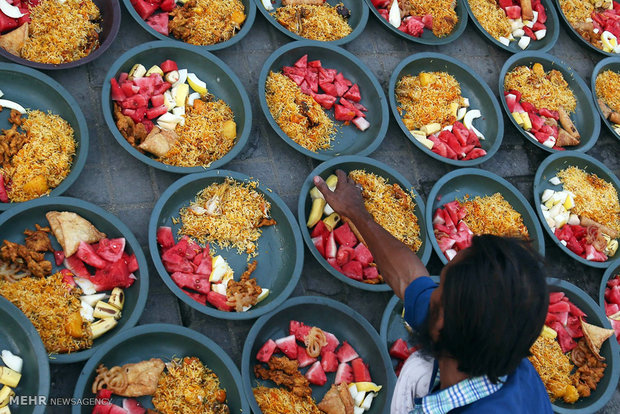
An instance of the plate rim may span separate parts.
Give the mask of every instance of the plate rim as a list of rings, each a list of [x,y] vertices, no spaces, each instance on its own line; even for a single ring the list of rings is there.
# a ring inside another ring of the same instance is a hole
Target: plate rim
[[[545,257],[545,250],[544,236],[542,232],[541,225],[536,219],[536,215],[530,204],[522,193],[511,183],[502,177],[489,171],[478,168],[466,168],[468,169],[455,170],[444,175],[434,184],[429,194],[428,200],[434,200],[439,195],[439,191],[445,184],[454,179],[466,175],[473,175],[487,178],[492,180],[504,187],[518,199],[524,206],[531,218],[534,226],[534,232],[539,245],[537,252],[543,257]],[[433,213],[432,208],[433,202],[429,201],[429,205],[426,214],[426,219],[427,231],[434,251],[445,266],[449,262],[441,251],[437,242],[432,225],[432,219]],[[532,230],[528,228],[528,233]],[[430,234],[434,235],[431,238]]]
[[[165,269],[160,256],[156,240],[156,235],[158,224],[158,219],[162,212],[163,207],[178,190],[191,183],[218,178],[230,177],[238,181],[245,182],[257,181],[259,180],[235,171],[221,169],[208,171],[201,173],[186,175],[172,183],[160,196],[151,213],[148,225],[148,245],[152,261],[157,273],[174,296],[189,306],[202,314],[223,320],[248,320],[257,318],[278,308],[292,293],[299,283],[304,260],[303,246],[300,241],[301,236],[294,217],[291,211],[281,198],[273,191],[269,191],[267,186],[259,183],[257,188],[262,193],[268,196],[284,214],[288,221],[294,236],[295,264],[287,284],[279,296],[270,303],[260,308],[251,309],[245,312],[229,312],[221,311],[206,305],[201,305],[186,294],[175,284],[170,275]]]
[[[567,72],[570,76],[582,90],[586,98],[586,102],[581,102],[577,109],[582,110],[584,106],[589,108],[592,112],[594,116],[596,112],[592,98],[592,93],[582,77],[577,73],[563,60],[545,52],[531,52],[523,51],[515,54],[506,60],[501,69],[498,82],[498,91],[500,96],[499,100],[505,114],[524,139],[527,142],[551,154],[565,151],[554,150],[545,146],[528,136],[523,128],[519,126],[510,112],[503,96],[504,90],[504,80],[509,69],[517,60],[530,58],[548,62],[553,66],[561,71]],[[578,149],[570,150],[584,153],[590,150],[597,142],[600,136],[600,117],[593,116],[593,129],[591,138],[589,143]],[[547,62],[545,65],[549,66]]]
[[[605,300],[604,295],[606,287],[607,282],[611,277],[617,275],[615,274],[620,274],[620,259],[615,259],[611,264],[606,270],[601,279],[599,290],[599,296],[598,298],[599,302],[599,306],[605,314]]]
[[[393,289],[386,283],[374,285],[361,282],[351,279],[337,271],[322,258],[311,241],[310,234],[305,223],[300,219],[306,217],[305,210],[305,203],[310,187],[314,185],[312,179],[315,175],[319,175],[328,169],[335,167],[344,163],[357,162],[380,169],[395,177],[398,184],[414,192],[416,205],[420,208],[421,216],[417,219],[425,221],[426,204],[422,196],[408,180],[400,173],[396,170],[381,162],[371,158],[353,155],[336,157],[320,164],[309,173],[301,187],[298,203],[297,217],[302,237],[308,249],[316,260],[326,271],[339,280],[350,286],[363,290],[373,292],[388,292]],[[432,249],[429,245],[429,236],[427,231],[425,240],[422,240],[422,252],[419,258],[425,266],[430,258]]]
[[[415,53],[402,60],[396,67],[390,76],[388,89],[389,99],[389,105],[394,119],[407,139],[425,154],[436,160],[446,164],[458,167],[469,167],[478,165],[491,159],[499,149],[503,140],[504,132],[504,122],[502,113],[497,99],[492,91],[485,81],[476,79],[477,72],[468,65],[461,61],[445,54],[434,52],[424,52],[422,53]],[[406,66],[414,62],[432,60],[443,61],[456,66],[464,70],[471,75],[491,101],[497,119],[498,127],[495,137],[495,141],[485,156],[472,160],[454,160],[438,155],[427,148],[411,135],[402,120],[398,111],[398,107],[395,96],[395,90],[398,77]]]
[[[596,92],[596,79],[602,70],[606,66],[616,64],[618,67],[620,69],[620,54],[617,56],[612,56],[604,58],[595,65],[591,75],[590,88],[595,106],[602,120],[601,122],[605,124],[609,130],[612,135],[620,141],[620,134],[616,133],[608,120],[604,116],[600,107],[598,104],[598,98]],[[612,69],[608,69],[620,74],[620,70],[618,72]]]
[[[379,350],[384,367],[386,370],[387,383],[384,387],[389,394],[387,397],[386,404],[382,413],[385,414],[389,413],[390,408],[391,394],[395,386],[395,376],[392,376],[388,373],[392,370],[391,361],[387,349],[382,344],[380,336],[376,330],[367,319],[354,309],[331,298],[315,296],[295,296],[297,297],[287,299],[276,311],[261,316],[253,325],[246,337],[242,352],[241,367],[241,371],[243,391],[253,412],[257,413],[261,413],[252,392],[251,379],[249,375],[250,362],[253,358],[251,351],[252,345],[250,341],[255,342],[259,332],[275,315],[289,308],[300,305],[319,305],[337,310],[338,312],[346,314],[352,318],[365,328],[370,339]],[[251,337],[251,341],[246,340]]]
[[[16,321],[27,337],[34,351],[39,372],[39,383],[36,395],[42,397],[48,398],[51,380],[48,355],[37,331],[31,322],[25,314],[8,300],[0,295],[0,310],[5,312]],[[45,411],[45,406],[41,405],[36,405],[32,412],[34,414],[43,414]]]
[[[249,13],[247,13],[243,26],[231,39],[211,45],[194,45],[197,47],[201,48],[203,52],[208,51],[222,50],[235,44],[242,40],[249,32],[254,24],[256,13],[256,8],[253,0],[248,0]],[[167,41],[183,44],[188,44],[188,43],[170,36],[165,36],[152,28],[140,17],[131,3],[130,0],[122,0],[125,8],[138,25],[142,27],[143,30],[158,40]]]
[[[388,28],[391,33],[407,41],[420,44],[432,46],[442,45],[446,45],[458,39],[466,29],[468,22],[469,16],[466,9],[462,9],[461,15],[457,14],[457,15],[463,22],[459,28],[443,38],[436,37],[429,39],[424,39],[420,37],[412,36],[401,31],[396,28],[383,19],[370,0],[364,0],[373,15],[385,26]],[[457,6],[463,7],[462,3],[467,0],[457,0]]]
[[[368,19],[368,7],[361,7],[362,16],[358,25],[350,34],[342,38],[331,41],[323,41],[307,39],[292,32],[285,28],[277,22],[263,6],[261,0],[253,0],[256,7],[267,21],[280,32],[294,41],[308,41],[315,45],[333,45],[340,46],[352,41],[362,33],[366,26]]]
[[[90,358],[83,367],[79,375],[74,390],[73,397],[77,399],[83,398],[82,390],[87,388],[86,382],[98,363],[106,356],[111,349],[136,336],[153,333],[166,333],[192,339],[203,344],[219,358],[229,370],[232,377],[238,387],[242,408],[242,413],[249,409],[247,398],[242,388],[242,379],[238,367],[224,349],[211,339],[205,335],[197,331],[181,325],[162,323],[154,323],[136,326],[123,332],[110,341]],[[74,405],[72,408],[72,414],[80,414],[82,405]]]
[[[76,118],[77,122],[77,128],[80,134],[79,142],[74,138],[74,140],[79,148],[79,155],[73,159],[71,170],[65,179],[47,195],[41,196],[28,201],[49,197],[60,196],[74,184],[78,180],[87,161],[90,144],[89,132],[84,114],[80,106],[72,95],[66,88],[49,76],[35,69],[18,65],[14,63],[10,63],[0,62],[0,72],[7,71],[21,73],[29,77],[39,80],[48,86],[61,96],[65,101]],[[26,202],[10,202],[8,203],[0,203],[0,213],[13,209]],[[72,125],[74,132],[76,128]]]
[[[23,58],[12,54],[0,47],[0,56],[12,61],[19,65],[23,65],[32,68],[42,70],[59,70],[75,68],[94,61],[104,54],[115,40],[119,30],[122,19],[120,5],[118,0],[108,0],[112,6],[112,27],[105,41],[94,51],[83,58],[70,62],[59,64],[51,64],[32,61]]]
[[[43,207],[56,204],[65,206],[69,211],[74,207],[86,209],[103,219],[117,229],[131,247],[137,259],[140,269],[140,286],[134,311],[120,328],[107,339],[106,343],[110,341],[117,335],[135,326],[141,316],[147,301],[149,286],[149,273],[146,258],[140,244],[131,230],[118,218],[95,204],[79,199],[71,197],[46,197],[26,202],[0,215],[0,228],[11,219],[17,215],[37,207]],[[89,358],[103,345],[94,343],[91,348],[67,354],[54,353],[49,355],[49,363],[54,364],[65,364],[83,361]]]
[[[197,46],[171,41],[156,40],[140,44],[126,51],[115,60],[109,68],[105,76],[101,92],[100,102],[106,126],[118,144],[128,153],[136,159],[146,165],[162,171],[178,174],[188,174],[217,169],[234,160],[244,149],[252,132],[252,110],[248,94],[237,75],[226,63],[210,52],[201,50]],[[108,109],[110,102],[110,80],[119,72],[120,67],[138,54],[147,50],[160,49],[164,48],[182,49],[188,52],[197,55],[210,65],[214,65],[225,72],[230,78],[241,98],[241,103],[244,109],[244,115],[243,119],[245,127],[243,132],[229,152],[219,159],[212,162],[209,167],[198,166],[192,167],[182,167],[165,164],[141,153],[131,146],[118,130],[114,121],[112,111]]]
[[[355,64],[368,78],[379,96],[382,120],[378,134],[367,147],[355,154],[361,156],[366,156],[378,149],[384,139],[388,129],[389,121],[388,103],[384,92],[376,76],[372,70],[356,56],[350,52],[340,47],[328,44],[322,44],[305,40],[287,43],[273,51],[266,60],[261,69],[258,80],[258,97],[261,109],[271,128],[278,136],[281,139],[292,148],[303,155],[322,161],[326,161],[334,158],[343,156],[332,151],[328,154],[324,154],[310,151],[294,141],[282,130],[273,117],[268,107],[266,100],[265,86],[268,74],[274,62],[285,53],[294,49],[313,48],[325,49],[347,59]]]
[[[561,244],[555,234],[551,233],[550,229],[546,224],[540,208],[540,203],[536,202],[539,198],[539,192],[541,195],[543,191],[539,191],[542,184],[542,175],[547,166],[558,159],[565,158],[575,157],[594,165],[604,171],[611,178],[611,182],[620,192],[620,181],[607,166],[595,158],[587,154],[576,151],[559,151],[545,158],[540,164],[535,174],[533,184],[533,195],[535,202],[535,210],[541,226],[544,227],[546,233],[559,248],[571,258],[584,265],[591,267],[606,269],[619,258],[602,262],[596,262],[587,260],[577,255]]]

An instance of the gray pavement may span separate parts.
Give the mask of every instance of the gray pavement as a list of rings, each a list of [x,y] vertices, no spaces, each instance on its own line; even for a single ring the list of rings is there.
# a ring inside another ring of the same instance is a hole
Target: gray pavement
[[[65,71],[47,72],[66,87],[79,102],[88,122],[91,141],[89,158],[81,176],[66,194],[98,204],[123,220],[135,234],[148,257],[147,225],[152,208],[164,190],[180,176],[153,169],[137,161],[116,143],[103,120],[100,99],[102,83],[108,69],[117,57],[130,48],[154,39],[136,24],[127,11],[123,9],[121,29],[112,47],[98,60],[88,65]],[[257,81],[262,65],[272,51],[290,41],[257,13],[256,20],[249,34],[237,45],[215,53],[236,71],[250,97],[254,118],[253,130],[249,143],[240,156],[224,167],[258,178],[280,195],[292,211],[296,213],[296,206],[302,182],[318,162],[302,156],[282,141],[267,123],[258,103]],[[496,94],[500,69],[509,54],[487,43],[471,22],[460,39],[446,46],[428,47],[407,42],[390,34],[371,14],[366,28],[356,40],[345,46],[369,66],[386,92],[390,75],[400,61],[413,53],[430,51],[444,53],[461,60],[471,66]],[[181,324],[206,335],[222,346],[240,367],[244,339],[253,321],[228,322],[205,316],[182,304],[164,285],[153,266],[149,264],[151,278],[149,296],[140,324],[159,323]],[[390,119],[387,135],[381,146],[370,156],[397,169],[413,184],[425,199],[436,180],[454,169],[427,156],[407,140],[394,120]],[[382,312],[391,295],[364,292],[345,285],[331,276],[307,252],[301,279],[293,294],[327,296],[347,304],[362,314],[378,329]],[[480,167],[500,175],[515,185],[532,202],[533,178],[537,167],[547,154],[524,141],[506,117],[505,135],[500,149],[495,156]],[[550,275],[568,280],[578,285],[598,301],[598,290],[603,271],[580,265],[559,250],[549,238],[545,237]],[[567,30],[562,26],[559,41],[550,53],[568,62],[589,85],[592,69],[603,57],[588,50],[568,36]],[[52,383],[50,397],[71,397],[83,363],[51,366]],[[602,125],[601,135],[595,147],[587,153],[602,161],[620,177],[620,142]],[[617,388],[612,400],[601,413],[620,413],[620,392]],[[428,267],[432,274],[438,274],[441,268],[440,260],[433,254]],[[48,408],[49,413],[68,413],[68,407]]]

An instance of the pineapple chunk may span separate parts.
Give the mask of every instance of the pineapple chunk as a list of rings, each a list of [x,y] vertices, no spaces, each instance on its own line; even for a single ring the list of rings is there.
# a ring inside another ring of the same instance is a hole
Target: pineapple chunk
[[[233,120],[229,120],[224,122],[222,132],[224,137],[228,139],[234,139],[236,136],[236,124]]]
[[[513,112],[512,115],[515,120],[518,124],[519,126],[523,127],[524,125],[524,121],[520,113],[516,112]]]
[[[438,123],[430,123],[432,124],[425,125],[419,129],[423,132],[428,136],[438,132],[441,130],[441,125]]]
[[[527,131],[531,130],[532,128],[532,124],[528,114],[525,112],[520,114],[523,121],[523,125],[522,127]]]
[[[563,205],[566,210],[568,210],[572,209],[575,205],[573,198],[569,195],[567,194],[566,200],[564,201]]]
[[[459,104],[455,102],[452,102],[450,105],[450,109],[453,116],[456,118],[458,115]]]
[[[551,328],[547,327],[549,326],[544,325],[541,334],[541,336],[546,337],[550,339],[555,339],[557,336],[557,332]]]
[[[425,72],[421,72],[418,76],[419,76],[419,80],[422,87],[423,87],[427,86],[433,82],[435,77],[430,73]]]

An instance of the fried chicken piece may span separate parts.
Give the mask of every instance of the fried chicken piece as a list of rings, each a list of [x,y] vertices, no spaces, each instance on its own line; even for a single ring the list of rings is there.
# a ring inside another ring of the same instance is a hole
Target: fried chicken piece
[[[18,110],[12,109],[9,117],[8,122],[16,126],[21,126],[23,122],[22,115]]]
[[[297,361],[291,360],[286,357],[272,357],[268,363],[268,368],[261,365],[254,366],[255,377],[266,380],[270,380],[279,385],[283,385],[296,395],[300,397],[312,397],[312,391],[309,385],[309,381],[299,372]]]
[[[0,259],[9,264],[14,264],[18,270],[28,270],[34,277],[45,277],[51,275],[52,266],[51,262],[45,260],[43,253],[32,250],[23,245],[4,240],[2,247],[0,249]]]
[[[54,250],[52,247],[51,242],[49,236],[50,231],[51,231],[49,227],[42,227],[35,223],[36,232],[26,228],[23,235],[27,236],[25,240],[25,245],[28,249],[33,250],[37,252],[44,252],[48,251],[53,252]]]
[[[599,360],[593,353],[587,343],[586,339],[583,338],[578,342],[578,346],[571,353],[572,359],[579,368],[571,375],[571,379],[578,392],[580,397],[586,397],[590,396],[592,390],[596,389],[597,385],[603,377],[607,364]]]
[[[258,225],[257,224],[257,228],[269,226],[277,224],[277,222],[272,218],[262,218]]]

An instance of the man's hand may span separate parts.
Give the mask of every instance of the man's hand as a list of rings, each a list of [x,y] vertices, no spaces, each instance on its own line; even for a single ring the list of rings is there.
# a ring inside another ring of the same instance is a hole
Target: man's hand
[[[349,178],[345,172],[341,170],[336,170],[336,174],[338,178],[336,189],[332,192],[328,187],[324,180],[319,176],[315,176],[313,180],[314,184],[323,195],[327,203],[331,206],[333,210],[344,216],[349,218],[354,221],[364,218],[368,218],[369,214],[365,208],[360,189],[353,180]]]

